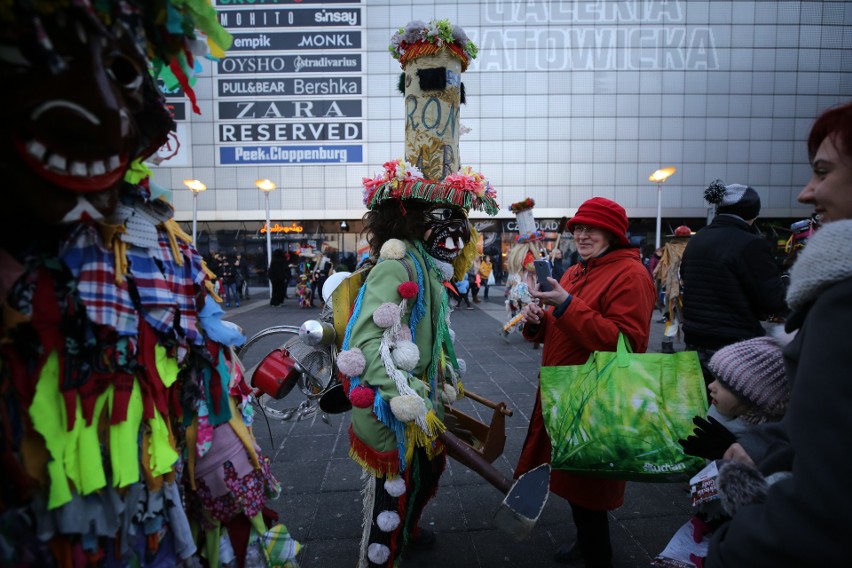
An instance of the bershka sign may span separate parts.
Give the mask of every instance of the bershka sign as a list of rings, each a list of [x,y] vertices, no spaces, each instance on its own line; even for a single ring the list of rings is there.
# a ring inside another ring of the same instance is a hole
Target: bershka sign
[[[280,78],[248,79],[219,79],[218,84],[218,95],[222,97],[275,95],[276,96],[345,95],[362,95],[362,77],[338,78],[327,77],[307,78],[296,78],[282,77]]]

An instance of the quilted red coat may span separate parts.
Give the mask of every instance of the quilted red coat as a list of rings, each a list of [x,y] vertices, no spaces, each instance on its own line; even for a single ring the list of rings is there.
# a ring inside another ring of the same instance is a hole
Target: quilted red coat
[[[623,248],[569,267],[560,281],[561,286],[574,296],[567,310],[558,319],[553,316],[554,307],[548,307],[542,322],[538,327],[526,326],[523,333],[528,340],[543,343],[542,366],[583,365],[593,351],[615,351],[619,332],[623,332],[636,353],[645,352],[648,344],[652,311],[655,303],[655,286],[641,260],[637,249]],[[623,503],[626,482],[578,475],[563,471],[553,470],[550,483],[551,491],[573,503],[592,510],[613,510]],[[527,435],[515,473],[516,477],[551,459],[551,445],[544,426],[539,389],[536,399]]]

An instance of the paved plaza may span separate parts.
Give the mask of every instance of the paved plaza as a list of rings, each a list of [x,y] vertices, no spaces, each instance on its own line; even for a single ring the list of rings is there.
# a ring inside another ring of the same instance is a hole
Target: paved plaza
[[[361,532],[362,510],[360,467],[348,458],[348,414],[328,416],[328,424],[319,416],[298,422],[269,419],[269,428],[259,414],[254,429],[260,445],[273,462],[273,469],[283,487],[283,494],[272,505],[295,538],[305,546],[299,558],[302,568],[355,567]],[[502,499],[500,492],[463,465],[450,458],[437,496],[427,507],[421,525],[437,532],[438,542],[433,550],[407,552],[401,565],[406,568],[507,567],[511,568],[561,566],[552,559],[557,546],[575,537],[568,504],[552,494],[535,529],[525,541],[516,544],[490,522]],[[515,333],[505,340],[498,333],[507,318],[503,302],[502,287],[491,287],[489,300],[474,305],[475,310],[458,309],[451,314],[451,326],[457,332],[456,354],[467,362],[466,388],[493,401],[506,403],[515,415],[507,420],[505,453],[493,464],[509,478],[520,452],[534,400],[541,353]],[[629,483],[625,505],[610,514],[615,566],[621,568],[644,566],[663,548],[676,529],[688,519],[692,511],[684,484]],[[228,310],[225,318],[240,325],[248,337],[271,325],[300,325],[304,320],[318,317],[319,309],[300,309],[290,297],[282,308],[269,306],[267,289],[255,288],[251,300],[243,302],[241,307]],[[249,349],[245,354],[248,367],[288,338],[280,335]],[[455,403],[459,409],[489,423],[492,410],[465,400]],[[295,390],[283,399],[269,404],[280,411],[298,405],[305,397]],[[650,351],[660,351],[663,324],[652,322]]]

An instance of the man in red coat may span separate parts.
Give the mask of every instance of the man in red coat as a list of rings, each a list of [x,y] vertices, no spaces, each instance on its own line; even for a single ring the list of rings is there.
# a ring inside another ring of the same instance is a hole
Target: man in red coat
[[[527,340],[544,343],[542,364],[546,366],[583,365],[593,351],[615,351],[619,333],[624,333],[635,353],[646,352],[649,337],[650,321],[655,302],[655,287],[641,260],[638,249],[630,247],[626,232],[628,221],[624,208],[607,198],[595,197],[583,203],[567,226],[574,236],[581,262],[569,268],[558,283],[552,278],[548,279],[553,288],[551,292],[532,292],[541,304],[531,303],[524,308],[525,323],[523,333]],[[577,542],[560,547],[556,555],[557,562],[571,562],[582,559],[587,567],[610,567],[612,557],[607,512],[622,506],[626,482],[578,475],[563,471],[553,471],[550,484],[551,491],[569,501],[577,531]],[[524,447],[515,472],[516,477],[551,459],[551,443],[543,424],[540,391],[537,395]]]

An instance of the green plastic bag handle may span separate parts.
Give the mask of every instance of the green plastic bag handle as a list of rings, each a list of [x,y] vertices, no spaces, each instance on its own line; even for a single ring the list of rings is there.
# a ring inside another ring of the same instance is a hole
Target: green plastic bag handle
[[[628,367],[630,363],[629,355],[632,353],[632,349],[624,334],[620,332],[619,335],[617,347],[617,363],[619,367]]]

